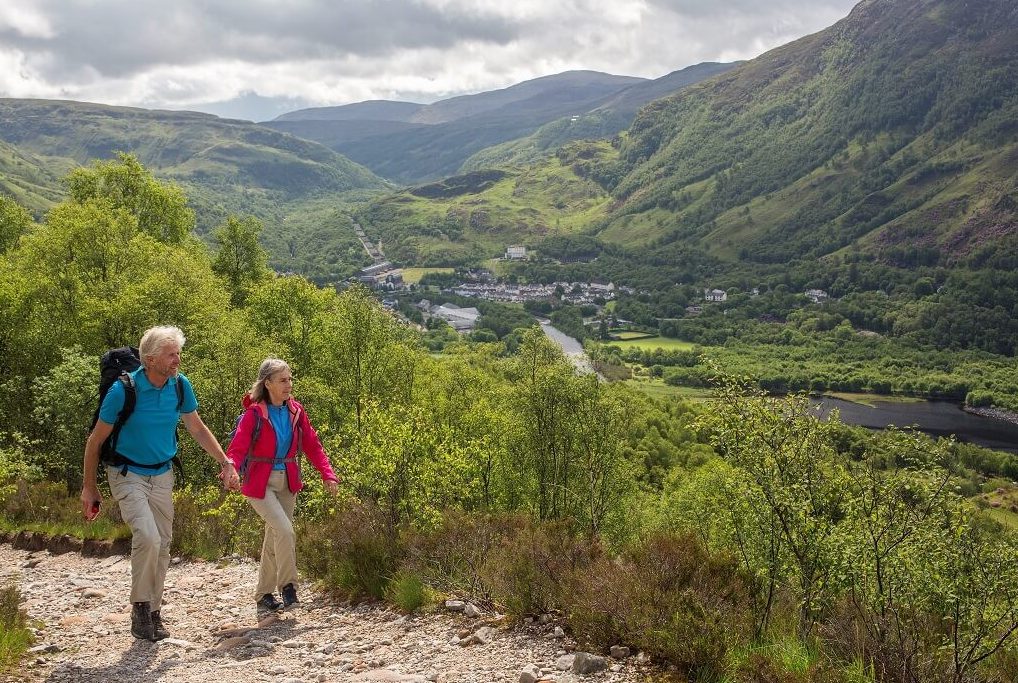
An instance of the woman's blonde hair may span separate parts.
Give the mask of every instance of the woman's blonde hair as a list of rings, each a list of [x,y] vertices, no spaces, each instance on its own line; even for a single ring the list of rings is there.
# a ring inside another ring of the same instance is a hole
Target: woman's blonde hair
[[[258,372],[257,379],[253,384],[249,393],[251,402],[259,402],[268,399],[268,395],[265,385],[266,380],[278,373],[290,369],[288,364],[284,360],[270,357],[261,362]]]

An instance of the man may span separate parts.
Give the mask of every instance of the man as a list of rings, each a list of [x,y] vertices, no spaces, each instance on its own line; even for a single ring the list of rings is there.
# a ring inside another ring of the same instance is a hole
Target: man
[[[227,488],[239,489],[239,476],[218,442],[197,413],[198,403],[190,382],[178,372],[184,336],[179,327],[159,326],[146,330],[140,342],[141,367],[132,374],[135,383],[136,401],[134,410],[122,427],[116,443],[116,451],[124,464],[114,467],[107,465],[107,475],[112,495],[119,505],[122,516],[132,530],[132,636],[153,641],[169,637],[160,613],[164,581],[169,563],[173,520],[172,490],[174,479],[171,462],[177,452],[176,427],[181,418],[187,430],[203,449],[222,465],[220,477]],[[118,380],[111,387],[101,405],[99,418],[85,445],[83,485],[81,496],[83,514],[90,520],[97,515],[102,499],[97,484],[97,469],[102,444],[110,435],[125,401],[125,387]],[[183,401],[178,413],[177,382],[181,385]]]

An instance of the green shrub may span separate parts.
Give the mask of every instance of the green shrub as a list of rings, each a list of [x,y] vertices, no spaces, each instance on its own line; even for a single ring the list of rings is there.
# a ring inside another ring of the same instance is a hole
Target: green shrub
[[[442,592],[453,594],[469,595],[473,600],[483,602],[490,600],[489,590],[481,578],[481,570],[492,550],[501,544],[506,534],[506,529],[513,526],[507,518],[484,514],[468,513],[458,510],[448,510],[443,513],[442,520],[435,528],[423,531],[408,531],[401,536],[406,549],[405,566],[421,577],[424,582]]]
[[[600,557],[588,566],[579,568],[573,573],[568,597],[568,619],[578,642],[603,649],[620,641],[673,664],[691,677],[701,680],[714,680],[725,675],[730,652],[737,645],[748,643],[752,635],[753,621],[750,608],[750,582],[740,573],[736,562],[729,557],[709,555],[692,535],[659,534],[637,544],[620,558]]]
[[[227,492],[216,486],[195,489],[188,486],[174,492],[175,511],[172,546],[172,553],[212,560],[236,553],[256,557],[261,547],[263,523],[242,496]]]
[[[383,598],[389,581],[398,568],[402,552],[389,538],[386,516],[375,504],[366,502],[353,502],[339,508],[336,512],[313,520],[298,520],[298,562],[311,577],[320,580],[329,588],[353,597]]]
[[[599,552],[596,542],[577,534],[567,522],[537,522],[521,516],[508,518],[504,538],[491,552],[481,568],[481,581],[487,586],[494,601],[504,607],[508,613],[517,616],[545,613],[562,606],[562,593],[571,576],[578,568],[587,566]]]
[[[418,575],[404,569],[397,572],[395,576],[390,580],[385,590],[385,598],[407,613],[411,613],[431,602],[430,591]]]
[[[0,588],[0,670],[7,670],[17,663],[33,641],[32,633],[26,628],[26,613],[20,608],[21,596],[18,587],[12,583]]]

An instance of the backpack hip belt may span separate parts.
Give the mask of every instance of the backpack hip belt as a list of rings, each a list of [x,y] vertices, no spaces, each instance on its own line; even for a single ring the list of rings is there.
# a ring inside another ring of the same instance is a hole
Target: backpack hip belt
[[[129,466],[142,469],[157,470],[169,464],[178,471],[181,478],[183,478],[183,471],[182,462],[179,456],[174,456],[168,460],[153,464],[143,464],[132,460],[123,455],[118,452],[115,452],[102,462],[107,465],[114,468],[119,468],[121,476],[126,476]]]

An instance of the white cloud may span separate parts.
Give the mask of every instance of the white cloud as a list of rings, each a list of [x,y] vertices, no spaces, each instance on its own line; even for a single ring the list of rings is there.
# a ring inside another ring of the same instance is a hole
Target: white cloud
[[[370,99],[411,99],[422,101],[507,86],[526,79],[572,69],[588,69],[653,78],[698,62],[744,59],[835,22],[851,8],[851,0],[732,0],[722,3],[705,0],[400,0],[303,0],[287,2],[264,0],[133,0],[130,4],[113,0],[36,0],[32,3],[17,1],[0,4],[0,96],[63,97],[115,104],[170,108],[194,108],[251,96],[326,105]]]

